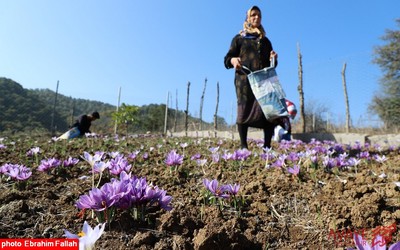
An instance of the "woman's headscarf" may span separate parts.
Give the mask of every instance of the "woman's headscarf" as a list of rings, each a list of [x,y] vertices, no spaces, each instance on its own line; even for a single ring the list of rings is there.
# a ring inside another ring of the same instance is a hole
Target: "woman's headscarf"
[[[260,38],[264,37],[265,35],[265,31],[262,25],[261,26],[261,23],[259,27],[252,27],[251,23],[250,22],[250,15],[252,10],[258,10],[260,13],[260,17],[261,15],[261,10],[256,6],[252,6],[247,12],[245,21],[243,25],[243,30],[240,31],[240,35],[245,36],[251,35],[252,36],[257,36]]]

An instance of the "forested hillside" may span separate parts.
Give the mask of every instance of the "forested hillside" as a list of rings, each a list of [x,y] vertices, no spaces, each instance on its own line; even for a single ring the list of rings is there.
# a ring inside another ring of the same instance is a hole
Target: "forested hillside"
[[[102,114],[102,119],[96,122],[96,126],[100,128],[112,122],[110,113],[115,111],[115,106],[96,101],[91,101],[69,97],[59,94],[57,96],[57,101],[55,92],[47,89],[37,89],[35,90],[25,89],[18,83],[10,79],[4,78],[0,78],[0,132],[8,133],[23,132],[52,132],[52,124],[54,133],[58,133],[68,129],[70,124],[81,114],[90,113],[96,110]]]
[[[79,115],[92,113],[94,110],[100,113],[101,119],[97,120],[93,125],[95,133],[112,134],[114,131],[114,122],[112,118],[116,110],[115,106],[102,102],[68,97],[58,93],[56,99],[56,93],[48,89],[24,89],[22,85],[8,78],[0,77],[0,134],[11,134],[19,132],[32,133],[45,133],[56,135],[66,131]],[[137,118],[138,122],[128,130],[127,126],[120,125],[121,133],[139,133],[148,131],[157,132],[162,132],[164,128],[165,116],[165,104],[150,104],[139,107],[138,117]],[[185,112],[168,109],[168,130],[183,130],[185,125]],[[199,120],[189,116],[188,121],[191,130],[193,130],[196,124],[199,124]],[[223,118],[218,117],[219,129],[228,126]],[[209,128],[213,126],[212,124],[203,123],[205,128]]]

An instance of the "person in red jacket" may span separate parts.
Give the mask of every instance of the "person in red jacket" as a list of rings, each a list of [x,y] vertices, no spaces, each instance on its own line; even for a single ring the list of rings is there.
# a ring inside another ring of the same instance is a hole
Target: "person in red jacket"
[[[280,142],[278,141],[285,140],[290,141],[291,139],[291,124],[290,119],[294,119],[297,113],[297,111],[296,107],[294,103],[286,99],[287,110],[289,114],[289,116],[284,116],[277,119],[277,126],[275,127],[274,134],[274,140]]]

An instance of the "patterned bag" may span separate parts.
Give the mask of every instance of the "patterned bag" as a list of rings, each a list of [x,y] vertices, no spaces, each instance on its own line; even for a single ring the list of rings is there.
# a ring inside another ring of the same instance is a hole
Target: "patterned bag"
[[[242,67],[251,73],[247,75],[251,88],[257,100],[260,105],[265,116],[267,120],[271,121],[279,117],[289,115],[286,104],[285,97],[285,93],[280,83],[275,70],[274,66],[274,62],[272,60],[271,65],[273,66],[256,71],[252,71],[243,65]]]

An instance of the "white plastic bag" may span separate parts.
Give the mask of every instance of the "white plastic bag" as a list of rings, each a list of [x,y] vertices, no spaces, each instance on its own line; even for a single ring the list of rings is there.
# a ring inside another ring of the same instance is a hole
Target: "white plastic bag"
[[[244,66],[242,67],[252,73],[247,75],[251,88],[255,97],[260,105],[263,112],[267,120],[273,120],[279,117],[289,115],[286,104],[285,97],[286,96],[277,76],[274,66],[253,72]]]
[[[74,127],[72,128],[59,137],[58,136],[58,140],[65,139],[72,139],[79,136],[80,134],[80,132],[78,128],[76,127]]]

